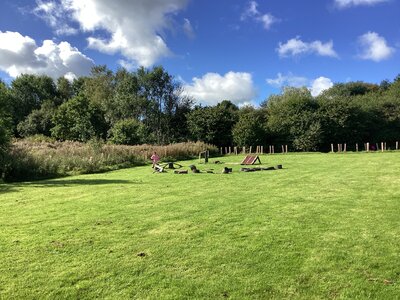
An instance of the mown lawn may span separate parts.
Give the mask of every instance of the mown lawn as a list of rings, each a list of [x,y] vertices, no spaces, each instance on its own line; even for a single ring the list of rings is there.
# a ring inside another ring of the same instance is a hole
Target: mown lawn
[[[240,165],[233,164],[234,174],[153,174],[150,167],[140,167],[101,174],[87,175],[28,183],[2,184],[0,188],[0,299],[52,299],[69,298],[90,299],[97,298],[120,299],[283,299],[400,299],[400,153],[304,154],[261,156],[264,166],[283,164],[283,170],[239,174]],[[243,156],[218,158],[226,163],[239,163]],[[224,165],[208,164],[207,168],[213,168],[219,172]],[[200,169],[207,167],[194,161]],[[182,162],[186,167],[192,162]]]

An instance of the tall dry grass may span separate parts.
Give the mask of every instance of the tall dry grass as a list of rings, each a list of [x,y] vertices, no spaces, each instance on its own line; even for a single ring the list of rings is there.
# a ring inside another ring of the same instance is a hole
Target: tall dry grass
[[[170,161],[188,159],[198,156],[199,152],[203,151],[207,149],[212,153],[218,153],[218,149],[214,146],[200,142],[194,143],[190,142],[167,145],[163,146],[147,145],[130,146],[105,144],[101,141],[95,140],[85,143],[73,142],[41,141],[28,139],[14,141],[9,154],[7,163],[4,169],[2,176],[5,181],[18,181],[31,180],[76,174],[94,173],[147,164],[154,150],[157,152],[163,161]]]

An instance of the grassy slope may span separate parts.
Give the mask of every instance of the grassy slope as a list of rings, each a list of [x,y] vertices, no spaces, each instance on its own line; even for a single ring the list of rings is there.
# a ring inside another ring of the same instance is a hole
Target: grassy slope
[[[236,299],[295,298],[306,299],[329,298],[368,298],[395,299],[400,293],[400,153],[372,153],[368,154],[310,154],[263,156],[264,165],[284,164],[284,170],[249,173],[238,173],[240,165],[234,165],[234,174],[191,174],[187,175],[153,174],[148,166],[102,174],[88,175],[23,184],[3,185],[0,190],[0,298],[139,298],[162,299],[191,298],[219,298],[230,297]],[[239,162],[241,157],[224,157],[224,162]],[[208,165],[219,170],[223,167]],[[146,256],[138,256],[142,251]]]

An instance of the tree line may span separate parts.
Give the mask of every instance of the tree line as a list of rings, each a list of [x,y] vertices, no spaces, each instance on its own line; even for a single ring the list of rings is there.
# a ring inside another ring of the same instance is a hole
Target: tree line
[[[353,143],[395,141],[400,139],[400,75],[391,82],[386,79],[379,84],[360,82],[338,83],[317,97],[313,97],[307,88],[284,88],[280,94],[270,96],[257,108],[246,106],[240,108],[227,99],[214,106],[204,106],[196,104],[195,100],[186,95],[181,83],[159,65],[151,69],[140,68],[133,72],[122,69],[112,72],[104,66],[95,66],[89,76],[77,78],[71,82],[61,76],[55,83],[50,77],[24,74],[16,78],[8,85],[0,81],[0,154],[11,137],[27,137],[35,135],[43,135],[59,140],[69,140],[85,142],[95,138],[116,144],[166,144],[187,141],[200,141],[219,146],[249,146],[273,144],[287,144],[295,151],[328,151],[331,143]]]

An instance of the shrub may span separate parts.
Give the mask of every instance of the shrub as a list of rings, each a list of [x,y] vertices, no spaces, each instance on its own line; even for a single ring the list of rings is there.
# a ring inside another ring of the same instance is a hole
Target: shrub
[[[145,130],[143,124],[138,121],[134,119],[125,119],[117,122],[115,124],[110,130],[109,133],[110,139],[109,137],[110,142],[114,144],[133,145],[141,144],[143,140]]]

